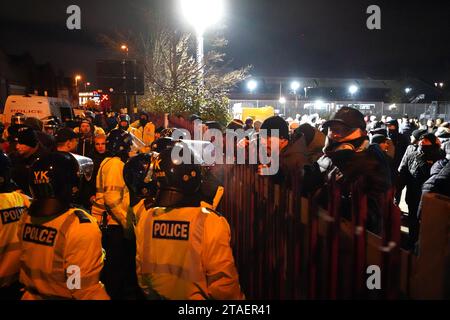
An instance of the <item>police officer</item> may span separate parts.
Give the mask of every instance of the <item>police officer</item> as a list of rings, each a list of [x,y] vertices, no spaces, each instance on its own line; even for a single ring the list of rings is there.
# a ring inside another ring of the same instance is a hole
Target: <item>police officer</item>
[[[25,126],[25,124],[26,116],[22,113],[15,113],[15,114],[11,116],[11,122],[7,129],[3,131],[3,140],[9,141],[8,142],[8,144],[6,152],[9,154],[15,151],[16,147],[16,139],[18,131],[18,129],[24,126]]]
[[[152,143],[155,139],[155,125],[150,121],[149,116],[146,112],[141,112],[139,116],[139,119],[132,123],[130,126],[136,128],[137,130],[133,132],[134,134],[148,146],[152,144]]]
[[[202,179],[200,165],[183,163],[180,159],[172,159],[171,155],[173,148],[182,149],[190,158],[193,164],[193,154],[188,146],[180,141],[173,146],[162,151],[153,161],[153,179],[157,181],[158,191],[156,198],[156,207],[144,212],[140,217],[136,227],[136,268],[140,287],[148,299],[243,299],[230,243],[230,228],[225,218],[213,210],[198,206],[198,201],[195,196],[200,188]]]
[[[19,241],[17,233],[19,221],[24,210],[29,207],[30,202],[28,197],[18,192],[14,191],[15,187],[11,181],[11,175],[12,165],[10,159],[4,153],[0,152],[0,244],[0,300],[7,299],[20,299],[20,286],[18,282],[19,277],[20,251]]]
[[[157,153],[141,153],[129,159],[125,165],[123,171],[124,180],[128,188],[130,197],[130,209],[135,217],[136,222],[139,218],[141,213],[149,209],[154,206],[157,189],[156,181],[152,179],[152,159],[157,156]]]
[[[71,206],[71,201],[78,186],[81,168],[73,156],[68,153],[54,152],[40,158],[32,165],[30,177],[30,188],[33,196],[33,200],[29,210],[22,217],[19,227],[19,238],[21,249],[20,281],[25,287],[25,292],[22,299],[27,300],[56,299],[92,299],[101,300],[109,298],[102,284],[99,280],[103,264],[103,256],[101,244],[101,233],[94,218],[84,211]]]
[[[95,199],[92,207],[91,212],[97,219],[102,227],[103,239],[103,247],[105,248],[107,257],[104,270],[102,274],[102,280],[105,284],[107,290],[112,299],[134,299],[137,290],[137,284],[135,279],[134,264],[134,243],[133,226],[134,216],[128,215],[129,199],[129,193],[123,178],[123,170],[125,162],[128,160],[131,149],[132,139],[130,134],[120,129],[114,129],[109,134],[106,141],[106,148],[110,156],[105,158],[101,164],[97,174]]]

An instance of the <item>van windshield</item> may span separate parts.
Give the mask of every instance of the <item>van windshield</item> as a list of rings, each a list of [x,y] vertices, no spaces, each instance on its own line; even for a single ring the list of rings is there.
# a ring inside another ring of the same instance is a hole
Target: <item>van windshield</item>
[[[56,115],[61,117],[62,119],[67,118],[73,118],[73,114],[71,106],[67,102],[63,101],[50,101],[50,105],[52,110],[52,113]]]

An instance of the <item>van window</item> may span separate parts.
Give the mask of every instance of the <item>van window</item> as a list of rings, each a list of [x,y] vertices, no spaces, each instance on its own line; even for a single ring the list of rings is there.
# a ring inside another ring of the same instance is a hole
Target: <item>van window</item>
[[[51,100],[50,103],[52,114],[62,118],[63,119],[67,117],[68,118],[73,118],[72,108],[71,108],[70,104],[65,101]]]
[[[60,110],[61,114],[61,118],[63,119],[67,119],[68,118],[73,119],[72,109],[70,107],[66,108],[68,107],[62,107]]]

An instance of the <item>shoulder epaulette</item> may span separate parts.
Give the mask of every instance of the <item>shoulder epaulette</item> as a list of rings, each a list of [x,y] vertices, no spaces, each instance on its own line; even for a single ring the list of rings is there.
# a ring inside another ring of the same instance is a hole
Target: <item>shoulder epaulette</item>
[[[80,210],[75,210],[74,213],[78,218],[80,224],[85,223],[91,223],[91,221],[84,211]]]
[[[207,213],[213,213],[220,217],[223,217],[223,215],[219,212],[211,208],[202,207],[202,212]]]

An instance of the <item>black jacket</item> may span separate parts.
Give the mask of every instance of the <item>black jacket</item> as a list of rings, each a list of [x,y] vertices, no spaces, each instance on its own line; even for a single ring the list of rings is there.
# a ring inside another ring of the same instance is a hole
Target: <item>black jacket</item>
[[[430,178],[423,184],[422,193],[438,193],[450,197],[450,161],[447,159],[443,159],[436,162],[432,167],[430,171]]]
[[[398,202],[401,196],[401,192],[406,185],[407,189],[405,200],[409,206],[418,207],[422,192],[422,186],[430,178],[430,170],[434,163],[439,159],[439,155],[435,158],[430,158],[419,149],[407,155],[399,168],[399,177],[397,183],[397,191],[396,198]]]
[[[369,145],[368,149],[361,152],[349,154],[348,158],[338,161],[334,161],[329,157],[324,155],[312,166],[305,167],[304,184],[303,194],[310,194],[320,189],[319,203],[325,208],[328,206],[328,186],[335,172],[337,179],[337,183],[341,190],[342,194],[341,206],[340,211],[343,217],[350,219],[351,198],[350,191],[351,185],[361,177],[363,192],[368,196],[368,215],[367,228],[372,231],[378,233],[381,231],[381,218],[380,197],[384,197],[386,193],[392,186],[390,168],[383,153],[377,144]]]

